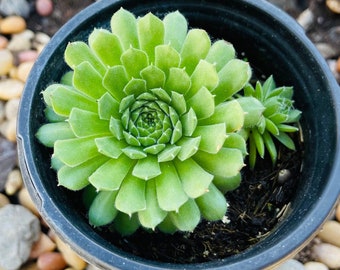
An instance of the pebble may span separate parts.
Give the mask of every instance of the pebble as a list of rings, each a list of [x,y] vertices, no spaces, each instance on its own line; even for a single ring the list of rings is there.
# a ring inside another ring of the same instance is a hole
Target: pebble
[[[332,58],[336,56],[337,56],[337,50],[332,47],[329,43],[321,43],[323,42],[315,44],[316,47],[324,58],[327,59]]]
[[[36,50],[24,50],[20,52],[18,52],[17,57],[19,63],[21,63],[31,61],[35,61],[38,57],[39,54],[38,53]]]
[[[53,4],[52,0],[37,0],[36,3],[36,10],[39,15],[44,16],[48,16],[52,14],[53,10]]]
[[[48,252],[52,252],[56,248],[56,244],[46,235],[47,234],[41,233],[39,240],[35,243],[33,245],[29,257],[32,259],[36,259],[44,253]]]
[[[314,246],[313,249],[314,256],[316,260],[324,264],[330,268],[339,268],[340,266],[340,248],[330,244],[326,243],[321,243],[321,244]]]
[[[3,269],[18,269],[29,257],[30,251],[33,243],[39,239],[40,231],[40,223],[38,218],[25,208],[23,206],[19,205],[8,204],[0,209],[0,218],[1,222],[0,231],[0,264]]]
[[[336,65],[336,70],[339,74],[340,72],[340,56],[337,60]]]
[[[340,0],[326,0],[326,4],[327,6],[332,12],[340,14]]]
[[[289,259],[276,268],[274,269],[277,270],[304,270],[304,265],[300,262],[294,259]]]
[[[14,0],[16,1],[10,0],[1,0],[0,3],[0,13],[1,13],[6,16],[15,15],[21,16],[27,18],[30,12],[30,7],[29,3],[25,0]]]
[[[18,34],[13,34],[11,39],[8,44],[7,49],[14,52],[17,52],[31,49],[32,43],[32,41],[34,37],[34,33],[30,30],[26,30]]]
[[[318,237],[324,242],[335,245],[335,246],[340,247],[340,223],[336,221],[332,220],[327,220],[324,225],[321,231],[319,232]]]
[[[0,123],[2,123],[5,118],[5,107],[4,103],[5,105],[4,101],[0,100]]]
[[[335,213],[335,217],[338,222],[340,222],[340,203],[339,203],[336,208]]]
[[[0,133],[8,140],[12,142],[16,142],[16,132],[17,120],[15,119],[9,119],[11,120],[4,121],[4,122],[0,124]]]
[[[14,34],[19,33],[25,30],[26,28],[26,23],[25,19],[20,16],[16,16],[12,15],[14,16],[9,16],[0,21],[0,33],[3,34]]]
[[[0,50],[3,49],[5,49],[7,47],[8,43],[8,39],[4,36],[0,35]]]
[[[22,81],[14,79],[7,79],[0,81],[0,99],[5,100],[9,100],[15,98],[19,98],[21,95],[24,88],[24,84]]]
[[[8,74],[11,69],[13,66],[13,62],[14,58],[12,54],[9,50],[5,49],[0,49],[0,76]]]
[[[329,269],[325,264],[318,262],[311,261],[304,264],[304,266],[305,270],[327,270]]]
[[[307,31],[313,23],[315,18],[314,15],[314,13],[308,8],[302,12],[297,19],[297,22]]]
[[[17,118],[19,103],[20,105],[20,99],[18,98],[13,98],[6,102],[5,107],[4,105],[4,109],[5,117],[8,119],[12,119]]]
[[[38,212],[37,208],[34,203],[29,194],[27,189],[26,188],[22,188],[19,192],[18,194],[18,198],[21,205],[22,205],[31,211],[34,215],[39,216],[40,216],[39,212]]]
[[[5,191],[7,195],[11,196],[15,194],[23,186],[23,182],[22,178],[21,173],[18,169],[15,169],[9,173],[7,181],[5,187]]]
[[[6,205],[10,204],[10,200],[8,198],[5,194],[0,193],[0,208],[4,207]]]
[[[64,258],[68,265],[75,269],[76,270],[82,270],[86,268],[87,263],[81,258],[79,256],[76,252],[72,250],[70,246],[65,243],[58,237],[56,237],[56,243],[59,250],[63,255]]]
[[[11,142],[0,136],[0,191],[2,191],[3,190],[9,174],[15,166],[17,161],[17,155],[16,144]]]
[[[47,252],[40,255],[37,261],[37,265],[40,270],[60,270],[64,269],[67,265],[67,264],[63,257],[60,253],[56,252]]]
[[[17,78],[23,82],[26,82],[27,79],[33,66],[35,62],[36,61],[27,61],[29,62],[24,62],[19,65],[17,71],[17,75],[16,73]]]

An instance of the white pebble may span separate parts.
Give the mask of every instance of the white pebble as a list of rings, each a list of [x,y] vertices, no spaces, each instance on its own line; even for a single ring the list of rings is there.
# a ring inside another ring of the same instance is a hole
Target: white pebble
[[[20,97],[24,88],[24,83],[18,80],[14,79],[5,79],[7,80],[0,81],[0,99],[5,100],[9,100],[11,99]]]
[[[0,76],[8,74],[11,69],[13,66],[13,61],[14,59],[12,54],[9,50],[5,49],[1,49],[0,52]]]
[[[276,268],[274,269],[277,270],[304,270],[304,267],[302,263],[294,259],[290,259],[288,260]]]
[[[27,79],[33,66],[35,62],[33,61],[27,61],[29,62],[24,62],[19,65],[17,71],[17,78],[23,82],[26,82]]]
[[[17,122],[16,118],[8,120],[0,124],[0,133],[8,140],[12,142],[16,142],[16,130]]]
[[[340,223],[334,220],[327,220],[324,225],[321,231],[319,232],[318,237],[324,242],[335,245],[335,246],[340,247]]]
[[[330,244],[326,243],[322,243],[313,247],[313,252],[316,259],[318,261],[325,264],[326,265],[330,268],[339,268],[340,266],[340,248]]]
[[[319,262],[310,261],[312,262],[308,262],[304,264],[304,266],[305,270],[326,270],[330,269],[324,264]]]
[[[19,98],[15,98],[6,102],[5,107],[5,115],[8,120],[11,119],[17,118],[19,103],[20,103],[20,99]]]
[[[9,50],[17,52],[20,51],[29,50],[31,47],[31,42],[34,37],[34,33],[30,30],[26,30],[21,33],[12,35],[12,37],[7,47]]]
[[[312,24],[314,20],[314,15],[312,11],[308,8],[301,13],[297,19],[297,22],[306,30],[308,30]]]
[[[6,194],[10,196],[13,195],[22,187],[23,183],[22,177],[20,172],[17,168],[9,173],[5,186],[5,190]]]

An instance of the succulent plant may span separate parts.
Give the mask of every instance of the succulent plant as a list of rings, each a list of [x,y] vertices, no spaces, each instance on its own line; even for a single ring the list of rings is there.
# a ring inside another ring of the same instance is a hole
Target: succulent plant
[[[202,218],[213,221],[224,218],[228,205],[224,195],[228,191],[238,187],[247,150],[245,138],[239,133],[247,119],[243,105],[235,95],[247,85],[251,76],[249,63],[236,58],[234,46],[223,40],[212,41],[206,31],[201,29],[189,29],[185,17],[178,11],[167,14],[162,20],[151,13],[137,18],[130,12],[122,8],[111,16],[111,29],[94,29],[87,42],[77,41],[69,43],[65,51],[65,60],[70,69],[61,79],[60,83],[51,84],[42,93],[46,105],[45,114],[48,123],[41,126],[36,136],[44,145],[53,148],[52,168],[56,170],[59,185],[75,191],[83,190],[85,204],[88,208],[90,225],[97,226],[108,225],[124,235],[131,234],[141,226],[146,229],[158,229],[167,233],[178,231],[193,231]],[[248,86],[247,109],[261,114],[263,109],[252,95]]]

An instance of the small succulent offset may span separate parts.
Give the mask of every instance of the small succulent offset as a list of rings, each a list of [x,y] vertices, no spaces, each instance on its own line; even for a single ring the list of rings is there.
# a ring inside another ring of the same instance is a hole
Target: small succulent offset
[[[276,89],[270,81],[263,86],[258,84],[254,90],[249,84],[252,73],[248,63],[236,58],[234,46],[223,40],[212,42],[207,32],[201,29],[188,29],[188,23],[179,11],[168,13],[162,20],[151,13],[138,18],[128,11],[121,9],[112,15],[111,31],[104,29],[94,29],[86,43],[79,41],[69,43],[65,51],[65,60],[71,70],[63,76],[60,83],[48,86],[43,92],[47,123],[41,126],[36,137],[45,145],[53,148],[52,168],[56,170],[59,185],[75,191],[82,190],[89,213],[89,222],[94,226],[109,225],[123,235],[131,234],[141,226],[146,229],[158,229],[167,233],[178,231],[193,231],[202,218],[213,221],[222,219],[226,213],[228,204],[223,194],[238,187],[241,179],[241,169],[245,166],[244,159],[248,152],[246,141],[249,136],[251,156],[254,140],[261,157],[263,152],[259,146],[257,132],[261,134],[275,162],[273,144],[268,142],[268,131],[290,148],[291,144],[284,132],[296,131],[296,127],[285,125],[298,120],[297,111],[292,109],[292,88]],[[245,93],[241,98],[237,95],[243,88]]]

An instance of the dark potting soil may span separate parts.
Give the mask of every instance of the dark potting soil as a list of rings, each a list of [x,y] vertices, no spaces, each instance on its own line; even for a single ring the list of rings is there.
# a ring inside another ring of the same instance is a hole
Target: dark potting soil
[[[274,169],[270,160],[259,160],[254,171],[246,167],[242,171],[242,182],[238,189],[226,194],[229,205],[225,220],[214,222],[202,221],[194,231],[185,233],[179,232],[171,235],[156,231],[151,233],[142,229],[130,236],[123,237],[113,232],[105,232],[106,236],[109,236],[113,244],[125,251],[146,259],[179,264],[204,262],[222,259],[241,252],[260,241],[269,234],[272,229],[284,218],[285,211],[289,208],[290,201],[298,181],[303,151],[301,144],[297,143],[297,151],[290,151],[283,147],[279,148],[278,161]],[[295,142],[299,138],[296,133]]]

